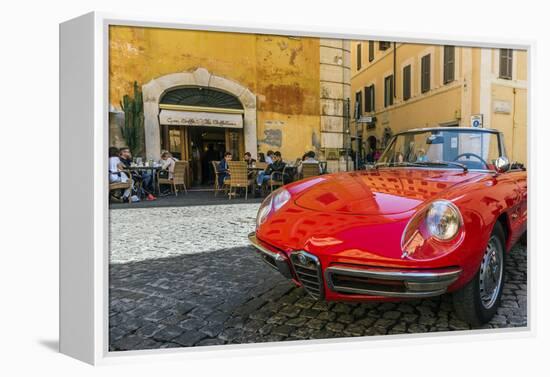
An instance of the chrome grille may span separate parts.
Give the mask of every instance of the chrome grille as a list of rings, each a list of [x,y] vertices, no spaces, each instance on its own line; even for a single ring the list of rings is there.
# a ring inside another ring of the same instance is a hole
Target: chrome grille
[[[298,279],[308,293],[314,298],[319,299],[324,296],[323,284],[321,268],[319,261],[317,257],[304,251],[299,251],[291,253],[290,257],[294,270]]]

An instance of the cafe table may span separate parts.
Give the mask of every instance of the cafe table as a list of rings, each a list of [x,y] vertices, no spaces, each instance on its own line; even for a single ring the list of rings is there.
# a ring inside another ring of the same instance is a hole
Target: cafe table
[[[156,182],[157,178],[157,171],[162,169],[163,168],[159,165],[147,166],[143,165],[139,166],[138,165],[134,165],[127,168],[128,170],[133,171],[139,172],[144,171],[150,171],[152,175],[152,181],[153,191],[156,192],[156,188],[157,186]]]

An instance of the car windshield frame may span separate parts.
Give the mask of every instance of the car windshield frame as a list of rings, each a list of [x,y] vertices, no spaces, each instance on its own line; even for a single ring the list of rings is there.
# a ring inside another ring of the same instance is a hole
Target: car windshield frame
[[[380,160],[384,157],[397,141],[398,137],[409,134],[418,134],[432,132],[474,133],[485,133],[494,134],[497,139],[499,157],[506,157],[506,152],[502,132],[494,129],[484,128],[458,127],[433,127],[431,128],[418,128],[400,132],[393,135],[382,154]],[[445,170],[456,170],[495,173],[497,169],[480,169],[468,168],[460,164],[453,161],[432,161],[425,164],[422,162],[415,162],[405,161],[401,163],[376,162],[375,168],[405,168],[422,169]]]

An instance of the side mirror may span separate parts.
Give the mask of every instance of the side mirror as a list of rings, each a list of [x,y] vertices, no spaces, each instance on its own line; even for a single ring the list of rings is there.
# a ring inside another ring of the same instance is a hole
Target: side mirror
[[[499,173],[503,173],[509,170],[510,168],[510,163],[507,157],[502,156],[498,158],[497,158],[495,162],[496,171]]]

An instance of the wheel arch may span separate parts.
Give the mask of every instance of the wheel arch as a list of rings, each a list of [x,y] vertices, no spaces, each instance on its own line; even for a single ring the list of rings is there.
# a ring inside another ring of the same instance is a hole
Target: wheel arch
[[[509,243],[510,243],[511,226],[509,216],[507,212],[504,212],[500,214],[496,220],[495,225],[498,223],[501,225],[504,233],[505,249],[505,251],[509,251],[510,247]]]

